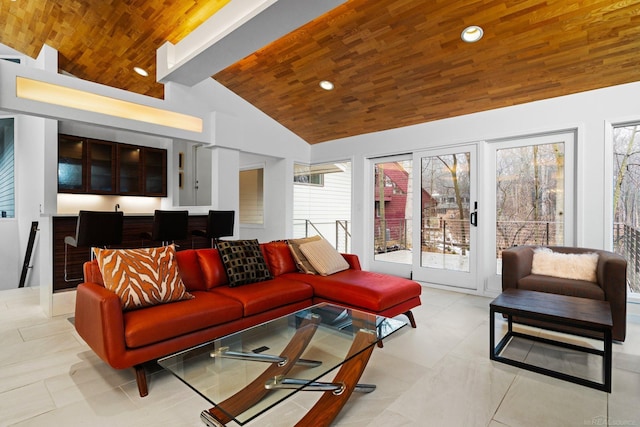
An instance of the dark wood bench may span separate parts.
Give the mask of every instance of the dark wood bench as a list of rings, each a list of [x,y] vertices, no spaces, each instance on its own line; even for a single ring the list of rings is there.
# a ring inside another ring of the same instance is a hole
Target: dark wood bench
[[[613,324],[609,302],[548,293],[515,289],[507,289],[490,304],[490,359],[521,368],[603,391],[611,392],[612,344],[612,330]],[[598,382],[506,357],[503,352],[514,336],[534,341],[601,356],[603,360],[603,381]],[[566,331],[566,326],[571,327],[574,335],[593,337],[595,332],[604,343],[603,350],[540,337],[513,330],[514,317],[543,321],[550,325],[558,325],[558,330],[551,327],[545,327],[546,329]],[[508,318],[508,330],[499,343],[495,346],[495,313],[501,313]]]

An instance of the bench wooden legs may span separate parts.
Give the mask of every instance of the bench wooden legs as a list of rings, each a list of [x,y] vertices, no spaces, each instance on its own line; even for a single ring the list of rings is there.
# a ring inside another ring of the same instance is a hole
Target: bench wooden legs
[[[148,390],[146,376],[145,371],[143,365],[134,366],[137,384],[140,396],[140,397],[144,397],[148,395]]]

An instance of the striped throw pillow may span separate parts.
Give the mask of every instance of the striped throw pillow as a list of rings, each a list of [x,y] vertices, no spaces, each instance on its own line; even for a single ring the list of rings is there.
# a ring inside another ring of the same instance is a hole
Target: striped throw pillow
[[[193,298],[187,291],[179,274],[174,245],[154,248],[130,249],[107,249],[93,248],[103,279],[106,288],[116,293],[120,298],[123,310],[128,310]]]
[[[349,268],[349,264],[347,262],[342,256],[329,242],[324,239],[313,241],[300,245],[300,250],[318,273],[323,276],[327,276]]]
[[[313,236],[305,238],[293,239],[288,240],[289,247],[293,258],[298,268],[298,270],[307,274],[316,274],[317,272],[311,264],[307,259],[305,255],[300,251],[300,245],[313,241],[317,241],[323,239],[318,235]]]

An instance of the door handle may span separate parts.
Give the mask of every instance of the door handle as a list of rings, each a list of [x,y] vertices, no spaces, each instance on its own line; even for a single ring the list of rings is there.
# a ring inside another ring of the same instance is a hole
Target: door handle
[[[477,205],[478,205],[477,201],[475,202],[474,203],[474,213],[473,211],[470,215],[470,224],[477,227],[478,214],[477,209]]]

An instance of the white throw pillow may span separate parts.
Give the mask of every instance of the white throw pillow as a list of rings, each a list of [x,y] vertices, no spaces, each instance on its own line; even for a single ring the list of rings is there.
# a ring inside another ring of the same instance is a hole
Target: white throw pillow
[[[348,269],[349,265],[339,252],[327,241],[325,239],[321,239],[300,245],[300,250],[318,273],[323,276],[329,275]]]
[[[569,279],[597,282],[597,278],[596,274],[598,259],[598,253],[571,254],[554,252],[550,249],[541,247],[534,250],[531,273],[536,274]]]

